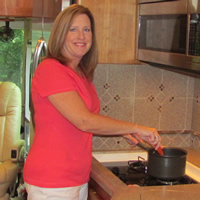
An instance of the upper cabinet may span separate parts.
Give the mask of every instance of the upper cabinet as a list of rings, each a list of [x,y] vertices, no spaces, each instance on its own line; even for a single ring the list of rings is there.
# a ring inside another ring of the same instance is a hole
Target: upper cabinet
[[[16,17],[14,18],[21,17],[43,17],[50,20],[54,20],[55,18],[61,10],[62,8],[62,0],[0,0],[0,5],[1,3],[0,10],[0,16],[3,17]]]
[[[33,2],[32,16],[35,17],[44,17],[45,19],[54,20],[59,13],[62,9],[62,0],[32,0]]]
[[[119,63],[130,64],[137,63],[136,58],[136,42],[137,30],[136,26],[137,18],[137,0],[124,0],[126,1],[118,0],[77,0],[77,3],[81,4],[89,8],[92,12],[94,16],[96,24],[96,32],[98,44],[99,52],[99,63]],[[30,17],[39,18],[44,17],[45,22],[52,22],[58,14],[62,9],[62,0],[0,0],[0,16],[7,17]]]
[[[87,7],[91,10],[94,16],[96,24],[96,31],[99,53],[99,63],[119,63],[130,64],[137,63],[136,58],[136,40],[137,4],[137,0],[128,0],[124,1],[120,0],[79,0],[78,3]]]
[[[48,19],[55,19],[57,15],[61,12],[62,8],[62,0],[44,0],[44,7],[43,9],[44,13],[44,17],[46,17]]]
[[[32,15],[32,4],[33,0],[0,0],[0,5],[1,3],[0,10],[0,16],[7,17],[31,17]]]

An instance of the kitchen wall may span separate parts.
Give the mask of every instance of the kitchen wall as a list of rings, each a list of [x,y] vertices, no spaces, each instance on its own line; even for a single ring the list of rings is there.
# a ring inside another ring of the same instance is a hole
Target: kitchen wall
[[[194,148],[200,150],[200,79],[195,79],[194,92],[193,106],[192,117],[192,121],[191,128],[195,130],[195,134],[193,135],[192,136],[192,144]]]
[[[193,113],[192,124],[192,128],[197,131],[200,132],[200,79],[195,79],[194,92],[193,107]]]
[[[101,102],[101,114],[122,120],[133,122],[147,126],[154,127],[163,132],[162,137],[162,141],[164,145],[181,146],[190,146],[193,141],[191,135],[192,131],[190,130],[200,131],[200,79],[172,72],[146,65],[99,64],[96,70],[94,82]],[[94,136],[93,141],[93,150],[110,150],[131,149],[130,145],[121,137],[104,137]],[[176,134],[167,134],[168,131],[176,132]],[[200,142],[198,141],[195,146],[200,146]]]

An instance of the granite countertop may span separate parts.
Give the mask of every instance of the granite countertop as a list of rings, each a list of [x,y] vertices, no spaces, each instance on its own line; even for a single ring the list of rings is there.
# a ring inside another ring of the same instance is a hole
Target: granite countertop
[[[132,200],[134,196],[134,200],[170,200],[186,200],[190,199],[195,200],[200,200],[200,184],[175,185],[173,186],[146,186],[142,187],[132,186],[128,186],[126,185],[114,175],[106,168],[94,158],[93,159],[91,174],[91,179],[96,183],[103,189],[106,194],[104,199],[108,199],[115,200]],[[190,148],[183,148],[188,151],[187,160],[191,163],[199,167],[200,167],[200,152],[194,149]]]

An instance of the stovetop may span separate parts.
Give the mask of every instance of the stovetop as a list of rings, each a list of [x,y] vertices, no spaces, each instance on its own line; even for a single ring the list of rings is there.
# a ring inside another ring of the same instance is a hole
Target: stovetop
[[[111,171],[121,180],[126,184],[129,185],[149,186],[169,185],[173,185],[192,184],[197,184],[198,182],[186,175],[174,180],[164,180],[153,177],[148,174],[147,163],[148,162],[144,160],[140,157],[138,157],[138,160],[134,161],[128,161],[126,166],[112,166],[106,167]]]

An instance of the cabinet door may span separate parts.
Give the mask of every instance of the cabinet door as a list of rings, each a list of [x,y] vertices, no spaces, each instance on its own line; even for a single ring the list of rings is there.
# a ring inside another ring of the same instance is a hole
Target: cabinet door
[[[62,0],[0,0],[0,16],[9,17],[36,17],[40,18],[43,17],[52,22],[61,10],[62,4]]]
[[[9,17],[31,17],[32,15],[32,0],[0,0],[0,16]]]
[[[54,20],[59,13],[60,11],[61,13],[62,5],[62,1],[60,0],[44,0],[44,16],[45,18],[51,20],[49,21],[54,21]]]
[[[137,15],[136,11],[137,5],[137,0],[79,0],[78,3],[87,7],[90,9],[94,16],[96,24],[96,32],[99,51],[99,63],[135,63],[136,43],[136,27]]]
[[[45,21],[48,22],[48,21],[51,22],[53,21],[61,10],[62,4],[62,0],[33,0],[33,17],[44,17]]]

